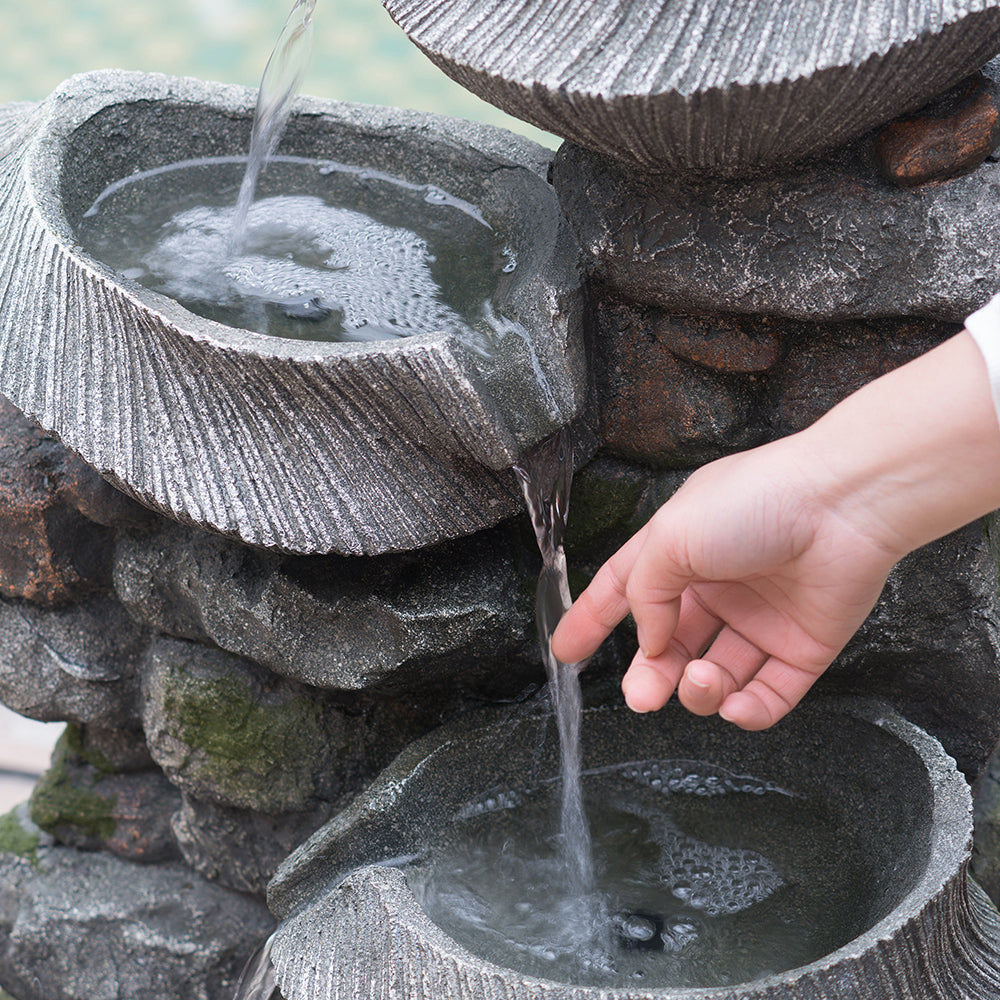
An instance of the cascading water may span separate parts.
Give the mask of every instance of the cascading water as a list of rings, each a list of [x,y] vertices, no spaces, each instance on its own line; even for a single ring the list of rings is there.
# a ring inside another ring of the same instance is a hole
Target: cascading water
[[[234,993],[234,1000],[270,1000],[276,993],[275,973],[271,960],[271,949],[275,937],[272,933],[251,956],[243,968]]]
[[[589,828],[584,808],[580,780],[580,727],[582,706],[579,673],[585,664],[562,664],[551,653],[551,639],[557,624],[571,603],[563,538],[567,520],[572,474],[572,439],[568,429],[564,428],[525,454],[515,468],[521,485],[543,561],[536,592],[536,620],[539,641],[548,677],[550,695],[559,733],[562,789],[561,804],[561,845],[569,892],[581,898],[591,893],[594,881]]]
[[[255,110],[247,168],[241,185],[229,238],[229,254],[234,257],[241,252],[246,242],[248,218],[260,173],[268,158],[273,154],[288,123],[292,105],[311,57],[313,34],[312,18],[317,0],[296,0],[265,68],[261,81]]]

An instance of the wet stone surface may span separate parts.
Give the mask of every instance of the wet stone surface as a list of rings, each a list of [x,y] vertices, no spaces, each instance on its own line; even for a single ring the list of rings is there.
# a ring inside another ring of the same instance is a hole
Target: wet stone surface
[[[143,721],[151,756],[178,788],[222,805],[273,813],[305,809],[328,786],[338,784],[337,762],[348,746],[350,733],[342,713],[327,712],[320,694],[281,679],[254,664],[219,650],[186,641],[159,639],[151,649],[143,684]]]
[[[110,596],[98,595],[57,608],[43,609],[26,602],[0,600],[0,701],[19,713],[43,721],[73,721],[111,728],[132,728],[138,724],[138,667],[149,639],[147,630],[135,624],[118,601]]]
[[[822,323],[717,313],[694,316],[671,313],[654,306],[629,303],[595,280],[592,285],[596,331],[595,366],[601,442],[606,453],[650,467],[690,469],[711,460],[801,430],[862,385],[926,352],[961,329],[958,325],[922,319],[872,319]]]
[[[102,775],[91,767],[73,763],[54,774],[51,770],[44,775],[32,795],[32,818],[40,827],[53,835],[58,843],[87,851],[105,851],[119,858],[142,864],[179,860],[181,855],[171,830],[171,818],[180,802],[179,796],[161,772]]]
[[[255,899],[206,882],[182,864],[137,865],[102,853],[82,852],[63,847],[38,848],[35,862],[12,854],[0,854],[0,980],[20,1000],[110,1000],[119,996],[137,1000],[230,1000],[242,963],[275,926],[265,906]]]
[[[627,301],[655,305],[673,313],[740,313],[814,321],[913,315],[959,323],[1000,289],[1000,235],[991,221],[1000,209],[1000,163],[985,162],[972,172],[943,183],[900,189],[878,173],[870,136],[826,158],[754,179],[721,181],[638,174],[582,149],[565,143],[554,158],[553,183],[583,249],[586,269]]]
[[[103,481],[97,473],[0,396],[0,597],[21,598],[47,606],[78,599],[109,586],[113,535],[111,525],[144,519],[148,513]]]
[[[986,771],[973,786],[975,830],[970,872],[996,906],[1000,906],[1000,752],[994,754]]]
[[[122,534],[116,551],[114,575],[116,591],[134,619],[161,633],[217,645],[284,676],[317,687],[358,690],[386,681],[402,686],[451,672],[486,677],[499,661],[538,662],[533,633],[533,590],[538,566],[516,523],[417,553],[371,558],[337,557],[282,557],[163,520],[154,532]]]
[[[981,520],[913,552],[894,568],[874,610],[817,686],[818,691],[879,697],[895,705],[908,718],[938,738],[971,782],[986,766],[1000,738],[1000,627],[996,608],[997,570],[993,546]],[[942,678],[947,678],[947,690],[942,690]]]
[[[172,816],[172,830],[176,843],[186,863],[202,876],[227,888],[264,898],[267,884],[283,860],[331,817],[334,810],[332,803],[319,802],[310,810],[291,813],[273,814],[237,809],[183,795],[181,808]]]
[[[752,376],[728,378],[706,366],[684,360],[668,347],[673,341],[659,332],[670,323],[659,311],[633,307],[609,298],[599,298],[596,307],[597,342],[596,377],[600,410],[600,433],[605,449],[613,455],[659,467],[691,468],[724,454],[762,443],[763,429],[754,420],[757,385]],[[709,349],[704,340],[699,345],[689,323],[685,353],[699,353],[691,348]],[[716,354],[728,355],[724,347],[716,347]]]
[[[777,438],[805,428],[846,397],[869,382],[930,350],[960,330],[960,325],[917,319],[874,319],[821,324],[785,322],[791,345],[784,361],[769,373],[765,381],[765,411],[769,439]]]

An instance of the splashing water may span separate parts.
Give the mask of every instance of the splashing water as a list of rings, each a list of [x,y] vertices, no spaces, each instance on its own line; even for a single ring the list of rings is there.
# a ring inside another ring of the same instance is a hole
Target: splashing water
[[[270,957],[275,934],[272,934],[251,956],[244,967],[237,983],[233,1000],[270,1000],[276,993],[275,973]]]
[[[551,638],[556,626],[571,604],[566,562],[562,542],[566,524],[572,475],[572,443],[570,430],[564,428],[527,452],[514,468],[520,481],[543,561],[536,594],[536,623],[559,735],[562,785],[561,818],[561,846],[570,894],[582,897],[592,893],[594,882],[591,840],[580,783],[580,727],[582,710],[579,674],[585,663],[563,664],[552,655]]]
[[[316,0],[296,0],[266,66],[261,81],[255,110],[247,168],[241,186],[233,221],[229,244],[230,255],[237,256],[242,250],[246,241],[248,218],[260,172],[268,159],[274,152],[289,120],[292,103],[298,92],[311,56],[313,37],[313,16]]]

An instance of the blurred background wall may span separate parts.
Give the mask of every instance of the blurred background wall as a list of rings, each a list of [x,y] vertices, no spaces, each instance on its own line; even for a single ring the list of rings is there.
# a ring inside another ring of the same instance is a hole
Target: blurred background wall
[[[112,67],[151,71],[257,86],[268,56],[292,6],[292,0],[0,0],[0,29],[4,44],[0,67],[0,103],[44,98],[64,78],[86,70]],[[353,101],[409,107],[483,121],[518,131],[553,146],[556,141],[480,101],[449,80],[416,49],[390,19],[378,0],[318,0],[315,16],[315,48],[303,88],[307,94]]]

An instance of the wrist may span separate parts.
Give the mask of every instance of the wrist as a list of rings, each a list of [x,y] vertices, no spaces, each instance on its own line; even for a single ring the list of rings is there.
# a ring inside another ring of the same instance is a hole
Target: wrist
[[[849,521],[895,561],[912,550],[963,525],[1000,506],[1000,432],[984,361],[970,334],[963,332],[926,354],[858,390],[801,433],[799,445],[811,463],[819,501],[829,511]]]

